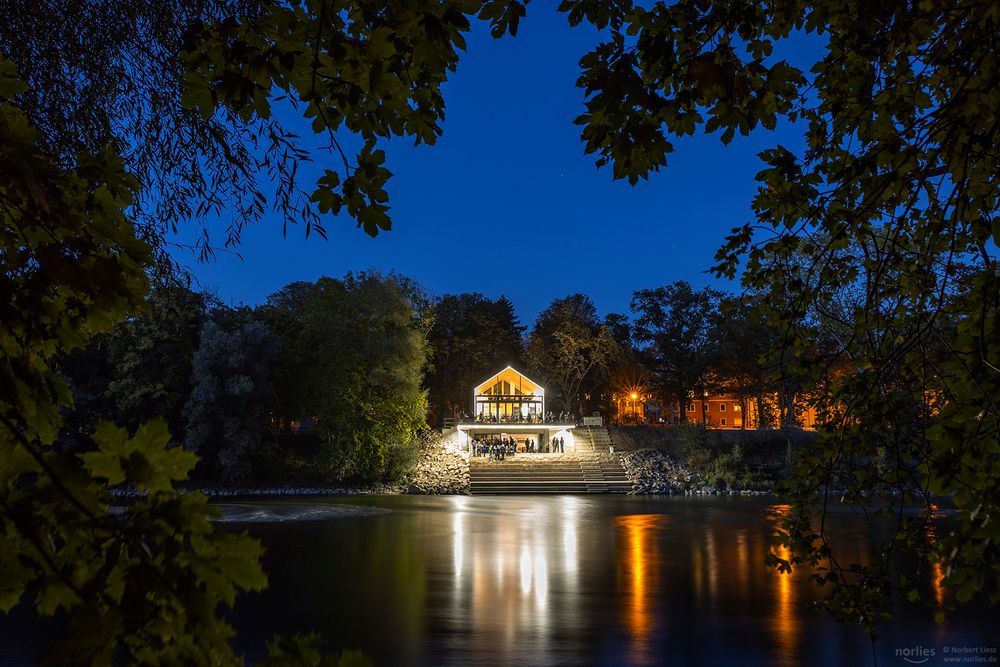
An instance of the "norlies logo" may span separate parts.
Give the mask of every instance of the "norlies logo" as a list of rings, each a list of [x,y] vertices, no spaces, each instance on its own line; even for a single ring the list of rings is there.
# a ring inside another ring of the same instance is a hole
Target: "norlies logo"
[[[919,664],[926,663],[930,658],[935,656],[936,651],[932,648],[926,648],[918,645],[911,648],[896,648],[895,655],[902,658],[906,661],[912,664]]]

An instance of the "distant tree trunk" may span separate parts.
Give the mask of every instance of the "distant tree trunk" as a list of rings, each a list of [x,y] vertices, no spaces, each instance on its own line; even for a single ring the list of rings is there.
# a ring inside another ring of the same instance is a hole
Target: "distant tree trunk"
[[[678,424],[683,424],[687,422],[687,409],[689,392],[684,389],[680,389],[677,394],[678,406]]]
[[[708,423],[707,417],[708,415],[708,399],[707,392],[704,387],[700,387],[697,393],[700,399],[701,405],[701,419],[703,427],[707,427]]]
[[[796,424],[794,401],[794,392],[784,387],[782,393],[781,416],[781,428],[797,425]]]
[[[757,420],[756,429],[761,430],[769,426],[765,422],[765,399],[763,394],[757,394],[755,399],[756,405],[756,418]]]

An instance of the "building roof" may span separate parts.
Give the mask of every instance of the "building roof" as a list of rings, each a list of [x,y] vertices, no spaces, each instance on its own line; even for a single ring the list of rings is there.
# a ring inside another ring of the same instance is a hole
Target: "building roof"
[[[482,394],[487,389],[501,381],[505,381],[510,384],[512,388],[516,388],[520,394],[527,395],[544,395],[544,388],[540,385],[509,365],[505,368],[474,387],[474,394]]]

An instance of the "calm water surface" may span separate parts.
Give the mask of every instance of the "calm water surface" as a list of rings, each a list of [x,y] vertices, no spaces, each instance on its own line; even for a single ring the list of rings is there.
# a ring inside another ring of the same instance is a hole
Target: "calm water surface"
[[[757,498],[650,498],[619,496],[408,497],[403,496],[314,502],[220,503],[229,521],[242,522],[267,545],[271,590],[241,602],[234,620],[242,633],[259,639],[242,647],[252,656],[260,652],[262,639],[274,634],[317,630],[335,646],[361,648],[380,665],[872,665],[872,645],[858,628],[837,624],[807,606],[817,593],[804,570],[781,576],[763,566],[770,535],[788,506]],[[996,647],[1000,613],[967,616],[940,627],[925,607],[898,604],[876,647],[879,665],[907,665],[896,649],[935,648],[935,657],[922,664],[943,664],[944,647]],[[846,512],[834,521],[835,537],[854,559],[864,559],[870,541],[862,525]],[[929,571],[924,583],[932,594],[945,596],[938,584],[941,572]],[[310,521],[294,521],[302,513],[312,516]]]
[[[239,649],[252,659],[262,656],[265,641],[274,635],[317,630],[336,648],[359,648],[381,665],[872,665],[872,646],[859,628],[838,624],[807,606],[818,594],[804,570],[781,576],[764,566],[769,536],[788,507],[761,498],[584,496],[444,497],[399,496],[286,501],[220,502],[227,526],[248,530],[265,542],[271,587],[262,594],[242,597],[232,618],[241,635]],[[1000,616],[996,611],[965,616],[936,626],[928,609],[899,602],[876,647],[879,665],[944,664],[944,649],[997,649]],[[28,664],[45,640],[34,621],[15,618],[0,621],[0,665]],[[854,560],[864,560],[871,543],[868,531],[846,511],[832,521],[834,539]],[[922,581],[929,594],[945,599],[940,570],[929,568]],[[915,652],[908,663],[897,650],[935,650],[926,661]],[[983,660],[960,664],[996,664],[997,653],[978,654]]]

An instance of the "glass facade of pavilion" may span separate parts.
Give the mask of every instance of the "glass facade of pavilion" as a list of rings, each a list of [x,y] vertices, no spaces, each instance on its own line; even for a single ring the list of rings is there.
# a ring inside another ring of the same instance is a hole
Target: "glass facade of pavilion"
[[[545,409],[544,388],[523,374],[509,366],[475,387],[473,392],[474,418],[477,422],[543,422]]]

